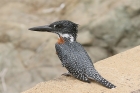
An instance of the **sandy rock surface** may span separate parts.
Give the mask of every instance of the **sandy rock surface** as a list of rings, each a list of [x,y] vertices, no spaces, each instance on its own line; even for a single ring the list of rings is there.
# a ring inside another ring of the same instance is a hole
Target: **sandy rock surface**
[[[117,86],[117,88],[113,89],[108,89],[102,86],[95,82],[89,83],[82,82],[72,77],[70,77],[62,76],[56,79],[48,81],[49,82],[43,82],[38,84],[34,87],[22,93],[61,93],[139,93],[140,91],[140,56],[139,58],[140,52],[140,46],[139,46],[122,53],[121,53],[109,58],[102,60],[95,64],[96,69],[98,70],[100,74],[106,78],[108,80]]]

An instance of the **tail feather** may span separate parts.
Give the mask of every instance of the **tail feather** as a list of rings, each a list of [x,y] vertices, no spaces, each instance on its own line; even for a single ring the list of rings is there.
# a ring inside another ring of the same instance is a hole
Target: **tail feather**
[[[116,86],[111,83],[110,82],[103,78],[102,79],[101,81],[98,81],[99,83],[108,88],[111,89],[115,88]]]
[[[89,77],[89,79],[94,80],[98,82],[102,85],[110,89],[116,88],[116,86],[105,79],[101,77],[99,78],[100,77],[96,78],[93,78]]]

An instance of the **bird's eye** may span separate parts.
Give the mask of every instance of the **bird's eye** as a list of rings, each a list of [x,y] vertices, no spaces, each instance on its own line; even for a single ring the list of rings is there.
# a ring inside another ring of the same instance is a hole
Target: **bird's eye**
[[[63,26],[61,25],[54,25],[55,28],[61,28]]]
[[[54,25],[54,29],[56,26],[57,25]]]

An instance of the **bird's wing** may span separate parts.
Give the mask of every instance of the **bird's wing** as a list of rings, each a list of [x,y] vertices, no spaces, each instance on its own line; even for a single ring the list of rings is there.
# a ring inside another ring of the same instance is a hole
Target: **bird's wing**
[[[82,78],[87,76],[87,73],[90,73],[87,71],[91,69],[92,71],[94,67],[93,68],[93,64],[90,58],[87,53],[84,49],[79,43],[75,42],[72,43],[56,44],[55,49],[56,47],[56,51],[58,55],[58,57],[59,57],[61,61],[63,66],[66,67],[69,72],[75,76],[77,76],[78,78],[78,74],[80,78],[81,76]]]
[[[58,55],[58,56],[60,59],[64,64],[73,65],[74,63],[81,67],[81,65],[84,65],[82,67],[89,66],[87,65],[93,66],[93,64],[90,58],[85,50],[82,46],[82,45],[76,42],[72,42],[74,43],[70,43],[64,44],[66,43],[62,44],[57,44],[55,45],[56,51]]]
[[[67,68],[67,69],[74,77],[79,79],[80,80],[87,82],[90,82],[90,80],[94,80],[105,86],[109,88],[115,88],[116,86],[112,84],[105,79],[96,71],[90,58],[87,53],[84,49],[79,43],[75,42],[73,43],[60,44],[56,44],[56,51],[59,57],[62,62],[63,66]]]

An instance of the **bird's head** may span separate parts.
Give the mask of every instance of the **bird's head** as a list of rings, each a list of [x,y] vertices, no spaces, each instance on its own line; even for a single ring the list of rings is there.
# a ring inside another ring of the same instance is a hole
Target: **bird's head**
[[[46,32],[50,32],[55,33],[62,37],[67,38],[71,38],[71,41],[73,37],[73,41],[75,41],[77,36],[78,28],[78,24],[75,23],[67,20],[61,20],[63,21],[58,21],[54,22],[49,25],[34,27],[28,29],[34,31]]]

